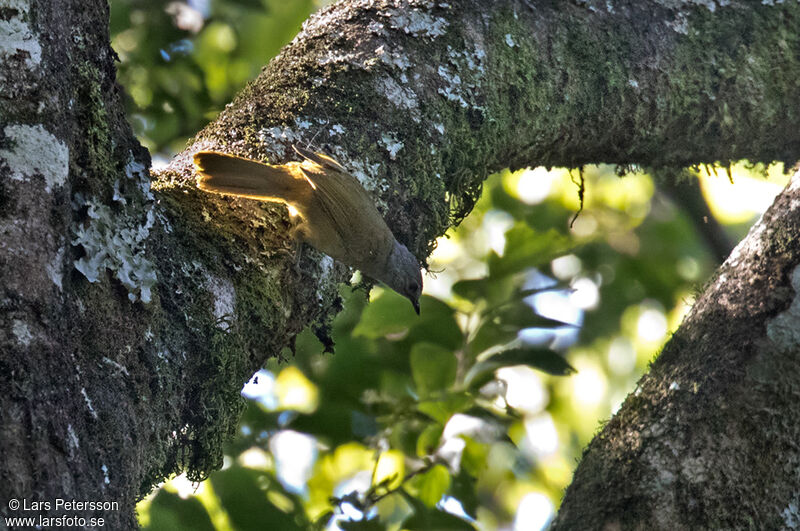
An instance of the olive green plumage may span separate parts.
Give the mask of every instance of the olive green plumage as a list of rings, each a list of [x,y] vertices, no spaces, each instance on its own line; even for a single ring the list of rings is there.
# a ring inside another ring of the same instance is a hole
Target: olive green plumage
[[[302,220],[295,229],[298,238],[342,263],[360,270],[365,274],[386,284],[395,291],[409,299],[418,313],[422,280],[418,262],[405,246],[398,242],[376,208],[374,201],[360,183],[337,162],[329,156],[294,147],[295,151],[305,160],[281,165],[271,165],[232,155],[210,151],[195,152],[194,162],[201,176],[197,185],[204,191],[287,204],[295,209]]]

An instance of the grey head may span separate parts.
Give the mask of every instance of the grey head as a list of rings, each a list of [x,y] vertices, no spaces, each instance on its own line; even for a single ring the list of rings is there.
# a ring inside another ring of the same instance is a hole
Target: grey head
[[[393,249],[387,262],[386,270],[382,276],[384,278],[377,278],[385,283],[396,292],[408,298],[411,302],[417,314],[420,312],[419,305],[419,299],[422,289],[422,275],[419,267],[419,263],[412,253],[402,244],[395,240]]]

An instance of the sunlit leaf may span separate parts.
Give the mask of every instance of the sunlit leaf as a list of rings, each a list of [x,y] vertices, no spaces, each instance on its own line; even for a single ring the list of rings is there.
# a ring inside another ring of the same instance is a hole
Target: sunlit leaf
[[[444,465],[437,464],[427,471],[413,478],[411,483],[417,494],[417,498],[426,506],[430,508],[434,507],[441,499],[450,487],[451,481],[450,473]]]

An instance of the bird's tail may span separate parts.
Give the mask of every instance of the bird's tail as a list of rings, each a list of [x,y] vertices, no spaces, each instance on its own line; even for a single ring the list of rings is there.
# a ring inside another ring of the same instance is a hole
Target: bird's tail
[[[281,202],[292,204],[302,200],[302,196],[308,192],[309,185],[302,173],[291,165],[269,165],[252,160],[218,152],[208,151],[200,151],[194,154],[194,163],[201,176],[198,182],[199,189],[209,192],[263,200]]]

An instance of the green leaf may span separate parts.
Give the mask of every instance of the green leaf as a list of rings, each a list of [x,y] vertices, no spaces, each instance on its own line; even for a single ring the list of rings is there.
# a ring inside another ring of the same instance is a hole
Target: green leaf
[[[436,298],[425,295],[420,300],[421,311],[420,316],[416,321],[406,339],[411,343],[426,342],[434,343],[446,348],[453,350],[460,348],[464,340],[464,335],[456,322],[453,309],[446,303]]]
[[[489,320],[481,324],[468,346],[468,352],[473,359],[483,352],[491,348],[508,343],[515,339],[518,331],[507,327],[501,326],[500,322],[496,322]]]
[[[420,343],[413,346],[410,355],[412,374],[417,389],[421,395],[426,396],[433,392],[446,390],[452,386],[455,380],[457,368],[457,361],[452,351],[431,343]]]
[[[518,223],[506,232],[505,250],[502,257],[493,253],[489,257],[488,261],[490,277],[500,277],[513,274],[548,263],[552,260],[572,250],[578,244],[570,238],[559,233],[554,228],[545,233],[539,233],[526,224]]]
[[[559,354],[551,350],[537,347],[520,347],[501,351],[474,365],[468,372],[465,378],[465,382],[469,388],[474,389],[478,388],[491,379],[486,375],[492,375],[496,369],[509,366],[524,365],[537,369],[550,374],[562,376],[576,372],[574,368]]]
[[[443,430],[443,425],[436,423],[438,424],[431,424],[426,427],[417,439],[417,446],[416,450],[419,457],[422,457],[430,455],[435,451],[439,444]]]
[[[474,398],[465,393],[448,393],[447,395],[431,400],[426,400],[420,401],[417,405],[417,409],[421,412],[440,423],[445,424],[453,414],[467,410],[474,405]]]
[[[456,295],[462,298],[473,302],[479,299],[486,299],[489,293],[490,278],[486,277],[481,278],[461,280],[452,285],[452,292]]]
[[[506,301],[512,296],[515,289],[515,283],[513,279],[508,277],[501,277],[490,276],[482,278],[462,280],[455,283],[452,289],[454,294],[477,305],[483,301],[485,301],[486,306],[490,307],[499,305]]]
[[[419,322],[420,318],[414,311],[408,300],[393,291],[386,290],[365,308],[360,321],[353,331],[353,335],[365,337],[372,339],[382,338],[392,334],[396,334],[406,331]]]
[[[411,484],[415,489],[417,493],[417,497],[426,507],[433,508],[438,503],[450,487],[451,481],[451,477],[449,472],[445,466],[438,464],[426,472],[415,477],[411,480]]]
[[[497,312],[497,318],[501,325],[517,330],[521,330],[527,328],[557,328],[565,326],[575,327],[574,325],[542,316],[534,311],[530,306],[520,301],[519,303],[508,305]]]

